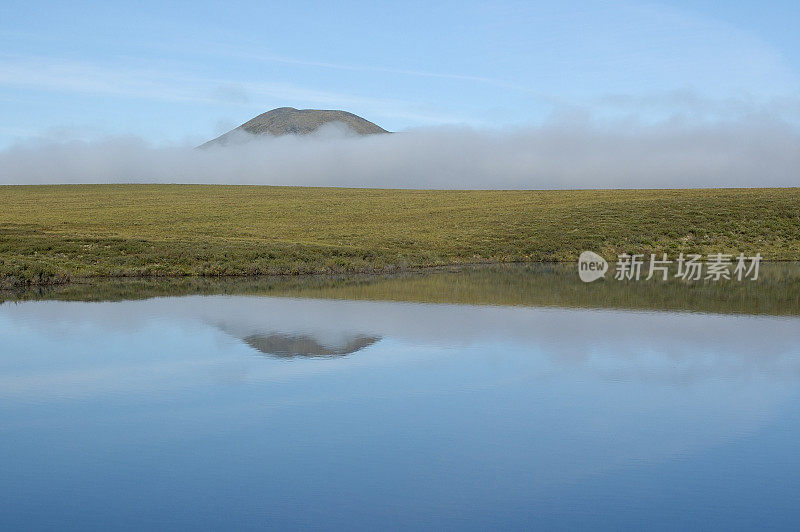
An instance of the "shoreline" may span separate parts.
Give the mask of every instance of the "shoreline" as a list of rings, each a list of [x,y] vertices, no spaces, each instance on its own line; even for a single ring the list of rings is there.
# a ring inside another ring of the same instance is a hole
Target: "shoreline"
[[[415,266],[390,267],[379,270],[375,269],[370,270],[346,271],[307,272],[297,273],[291,271],[249,274],[172,274],[108,275],[82,276],[71,278],[50,280],[46,279],[42,282],[31,279],[23,279],[15,284],[8,284],[9,278],[0,275],[0,290],[15,290],[20,288],[51,287],[82,284],[89,285],[96,282],[123,280],[135,281],[140,280],[154,281],[161,280],[224,280],[270,278],[270,277],[283,278],[344,277],[387,277],[392,275],[433,273],[452,270],[454,268],[472,268],[511,265],[551,265],[576,264],[578,261],[483,261],[481,262],[456,262],[444,264]],[[794,262],[788,260],[771,262]]]
[[[654,311],[658,310],[734,314],[760,314],[794,316],[800,315],[800,261],[770,262],[762,264],[758,280],[707,280],[689,281],[677,278],[621,281],[610,277],[590,283],[580,281],[575,263],[519,263],[466,265],[411,269],[381,274],[361,274],[270,276],[95,278],[57,285],[17,287],[0,291],[0,304],[30,301],[71,301],[100,302],[141,300],[162,297],[205,296],[223,296],[284,297],[309,299],[335,299],[499,306],[514,306]]]
[[[9,278],[0,276],[0,292],[5,292],[39,288],[53,288],[74,285],[90,285],[116,281],[125,282],[148,281],[153,282],[162,281],[235,281],[260,280],[272,278],[280,279],[351,278],[388,278],[402,275],[448,273],[457,273],[465,269],[475,269],[508,266],[555,266],[576,265],[578,260],[566,260],[564,261],[547,261],[463,262],[424,266],[387,268],[380,270],[344,271],[310,272],[299,273],[287,272],[256,274],[217,274],[211,275],[193,274],[171,275],[156,274],[138,275],[107,275],[85,276],[63,279],[38,281],[24,279],[16,283],[9,283]],[[760,265],[800,264],[800,260],[790,259],[762,259]]]

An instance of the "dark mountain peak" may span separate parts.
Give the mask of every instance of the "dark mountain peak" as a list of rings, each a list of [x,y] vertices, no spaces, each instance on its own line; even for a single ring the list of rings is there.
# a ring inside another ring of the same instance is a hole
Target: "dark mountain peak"
[[[282,107],[260,114],[234,129],[200,146],[205,147],[216,144],[227,145],[240,133],[247,133],[255,135],[269,135],[273,136],[292,135],[306,135],[316,131],[325,124],[334,123],[343,123],[356,134],[361,135],[388,133],[388,131],[365,119],[349,112],[337,110],[296,109],[292,107]]]

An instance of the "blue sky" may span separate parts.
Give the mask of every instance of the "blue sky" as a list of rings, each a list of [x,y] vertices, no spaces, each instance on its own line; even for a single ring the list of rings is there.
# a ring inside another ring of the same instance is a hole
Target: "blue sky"
[[[800,2],[686,1],[662,2],[353,2],[231,3],[194,1],[121,3],[5,2],[0,28],[0,148],[33,137],[97,139],[110,135],[132,134],[157,143],[186,143],[207,139],[273,107],[332,108],[350,110],[392,130],[443,124],[466,124],[477,128],[541,124],[550,121],[635,120],[639,121],[686,120],[716,122],[761,115],[800,124]]]

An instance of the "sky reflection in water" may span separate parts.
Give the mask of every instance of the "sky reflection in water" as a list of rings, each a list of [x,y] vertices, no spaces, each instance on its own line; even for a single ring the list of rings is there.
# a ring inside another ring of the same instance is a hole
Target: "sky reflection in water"
[[[456,526],[461,528],[520,527],[531,524],[599,527],[764,526],[787,527],[799,519],[800,461],[793,449],[800,431],[795,413],[800,405],[800,318],[757,316],[231,296],[194,296],[102,303],[44,301],[0,305],[0,456],[0,526],[17,528],[234,527]]]

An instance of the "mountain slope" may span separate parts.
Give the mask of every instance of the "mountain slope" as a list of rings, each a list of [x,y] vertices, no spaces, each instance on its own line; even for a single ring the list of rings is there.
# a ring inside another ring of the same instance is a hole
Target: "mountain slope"
[[[365,119],[349,112],[338,110],[297,109],[289,107],[275,109],[257,116],[234,129],[200,146],[205,147],[217,144],[225,145],[229,143],[240,133],[248,133],[256,135],[270,135],[274,136],[291,135],[306,135],[312,133],[325,124],[336,122],[345,124],[355,133],[361,135],[388,133],[388,131]]]

